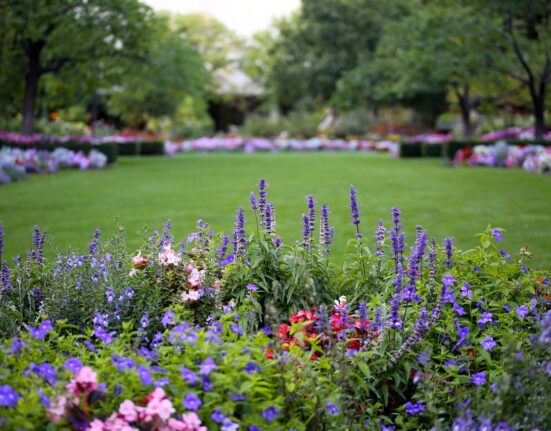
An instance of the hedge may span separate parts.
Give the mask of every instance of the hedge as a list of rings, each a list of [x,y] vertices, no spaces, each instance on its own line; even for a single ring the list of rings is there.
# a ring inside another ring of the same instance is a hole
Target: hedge
[[[0,141],[0,148],[7,146],[14,148],[26,149],[33,148],[39,150],[53,151],[57,148],[65,148],[76,152],[81,151],[85,153],[89,153],[93,149],[105,154],[107,158],[107,163],[111,164],[116,162],[118,157],[118,144],[111,142],[107,142],[98,144],[94,144],[79,142],[53,143],[49,142],[19,143],[8,141]]]
[[[400,142],[399,153],[399,157],[403,158],[420,157],[422,156],[421,146],[421,142],[405,143],[407,142]]]
[[[164,155],[164,141],[134,141],[136,142],[117,143],[119,155],[124,156],[141,156],[160,155]]]
[[[421,156],[424,157],[441,157],[442,155],[442,144],[440,143],[422,142],[421,147]]]

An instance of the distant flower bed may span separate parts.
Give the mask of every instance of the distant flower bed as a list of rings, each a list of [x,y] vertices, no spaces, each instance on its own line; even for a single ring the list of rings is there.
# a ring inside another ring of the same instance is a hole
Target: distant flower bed
[[[391,141],[355,140],[347,140],[319,138],[313,138],[305,140],[295,139],[275,139],[231,137],[205,137],[200,139],[188,140],[182,142],[170,141],[165,141],[165,153],[171,155],[181,152],[202,152],[225,151],[242,151],[248,153],[259,151],[359,151],[388,152],[395,156],[398,151],[398,143]]]
[[[401,211],[393,207],[388,222],[379,221],[374,233],[367,235],[360,212],[362,207],[355,188],[350,185],[350,238],[344,263],[338,266],[329,258],[334,234],[328,206],[307,195],[298,241],[285,245],[278,235],[275,205],[269,201],[269,186],[263,178],[248,198],[249,209],[238,208],[232,236],[213,232],[205,221],[198,221],[197,230],[181,241],[174,238],[170,220],[158,231],[146,234],[140,251],[129,250],[122,227],[105,242],[97,229],[86,250],[61,252],[51,259],[45,251],[47,233],[35,227],[31,251],[8,262],[3,260],[4,230],[0,228],[0,428],[93,431],[129,430],[166,431],[216,431],[421,430],[494,431],[547,429],[551,419],[551,272],[527,267],[531,255],[526,246],[512,256],[502,248],[505,232],[488,226],[476,248],[463,252],[456,248],[451,237],[438,241],[419,225],[407,245]]]
[[[28,174],[45,173],[52,173],[62,169],[77,168],[81,170],[96,169],[100,169],[105,167],[107,162],[107,157],[102,153],[92,149],[88,154],[68,150],[64,148],[58,148],[51,152],[40,150],[30,148],[26,150],[16,148],[2,147],[0,150],[0,184],[4,184],[25,179]]]
[[[455,153],[454,162],[455,165],[466,164],[470,166],[484,166],[514,168],[522,168],[527,171],[547,174],[551,174],[551,147],[535,146],[522,146],[508,145],[504,142],[499,142],[494,145],[477,145],[473,147],[468,147],[460,149]]]
[[[410,137],[405,140],[406,143],[414,143],[423,142],[435,144],[442,143],[450,141],[454,139],[453,135],[449,133],[431,133],[429,134],[421,134]]]
[[[116,135],[112,136],[98,137],[86,135],[61,136],[36,134],[30,135],[25,135],[10,132],[0,131],[0,142],[18,144],[26,144],[30,146],[33,144],[43,143],[58,144],[63,144],[71,142],[80,143],[87,143],[93,145],[108,142],[122,143],[131,142],[135,142],[138,138],[131,136],[122,136]]]
[[[481,136],[480,139],[483,142],[488,142],[501,140],[505,139],[534,140],[534,133],[535,129],[532,127],[530,128],[512,127],[508,128],[489,132]],[[544,136],[544,140],[551,140],[551,132],[547,132]]]

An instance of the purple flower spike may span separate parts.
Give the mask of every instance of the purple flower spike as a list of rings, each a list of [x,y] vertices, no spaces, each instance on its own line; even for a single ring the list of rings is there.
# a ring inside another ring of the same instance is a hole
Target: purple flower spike
[[[233,233],[233,253],[236,257],[240,257],[244,255],[246,250],[246,241],[244,225],[246,220],[245,221],[244,211],[243,207],[240,207],[237,212],[235,223],[235,229]]]
[[[351,184],[350,189],[350,209],[351,211],[350,216],[352,220],[352,222],[351,223],[357,227],[360,223],[360,218],[359,205],[357,199],[356,189]],[[356,237],[361,238],[360,234],[358,232]]]

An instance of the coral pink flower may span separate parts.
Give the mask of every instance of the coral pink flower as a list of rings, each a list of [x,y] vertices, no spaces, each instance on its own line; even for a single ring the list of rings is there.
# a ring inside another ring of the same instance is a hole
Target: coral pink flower
[[[147,256],[142,255],[141,251],[138,251],[138,253],[136,256],[132,257],[131,261],[133,268],[138,269],[142,269],[147,265],[149,261]]]

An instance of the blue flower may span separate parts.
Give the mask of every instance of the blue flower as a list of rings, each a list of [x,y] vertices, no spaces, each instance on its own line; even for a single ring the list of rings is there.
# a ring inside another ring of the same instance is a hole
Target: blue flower
[[[197,375],[192,371],[184,367],[183,367],[179,369],[182,373],[181,376],[183,380],[187,382],[190,386],[194,386],[198,379]]]
[[[496,228],[493,228],[491,231],[492,236],[498,241],[502,241],[503,238],[501,233],[500,229]]]
[[[267,422],[272,422],[277,419],[280,410],[272,406],[267,407],[262,413],[262,415]]]
[[[182,403],[186,409],[194,411],[198,410],[202,404],[201,400],[193,393],[187,393]]]
[[[217,369],[217,367],[213,359],[209,357],[204,360],[200,366],[199,374],[204,376],[208,375],[213,371]]]
[[[51,404],[50,400],[49,399],[43,391],[39,388],[36,391],[39,396],[41,405],[47,408],[49,408]]]
[[[216,409],[211,415],[211,419],[215,422],[217,423],[221,423],[224,421],[225,417],[223,413],[222,413],[220,409]]]
[[[31,336],[32,337],[41,341],[45,341],[44,340],[46,336],[53,328],[51,321],[51,320],[47,319],[42,322],[37,328],[29,328]]]
[[[73,357],[66,360],[64,364],[64,368],[69,370],[74,374],[78,373],[78,372],[83,366],[82,362],[78,359]]]
[[[248,362],[245,367],[244,370],[246,373],[251,374],[260,371],[260,367],[256,364],[253,362]]]
[[[238,335],[242,335],[244,334],[244,330],[238,325],[236,323],[232,323],[230,326],[230,329],[235,333]]]
[[[8,407],[12,408],[16,405],[21,397],[18,393],[14,391],[12,387],[8,385],[0,385],[0,406],[4,407]]]
[[[497,344],[494,339],[490,336],[488,336],[480,343],[482,346],[484,350],[491,350],[497,346]]]
[[[528,315],[529,311],[526,305],[521,305],[515,310],[516,314],[519,319],[523,319]]]
[[[154,381],[153,380],[150,372],[148,368],[142,365],[142,366],[138,367],[137,372],[143,385],[154,385]]]
[[[337,415],[340,411],[339,407],[336,405],[328,401],[326,405],[327,411],[330,415]]]
[[[483,372],[478,372],[480,373],[473,374],[471,377],[471,383],[472,383],[477,386],[479,386],[485,384],[487,380],[486,374]]]
[[[425,411],[426,408],[421,401],[418,401],[414,403],[410,402],[407,402],[405,408],[405,412],[410,415],[416,415],[424,411]]]
[[[171,324],[172,324],[175,314],[172,310],[168,309],[170,310],[166,310],[161,320],[162,325],[166,327],[167,326]]]
[[[238,431],[239,427],[240,426],[236,423],[232,422],[229,418],[225,418],[223,421],[221,429],[221,431]]]
[[[479,327],[484,327],[486,323],[490,323],[493,322],[492,313],[488,312],[484,312],[478,321],[478,323],[477,321]]]

